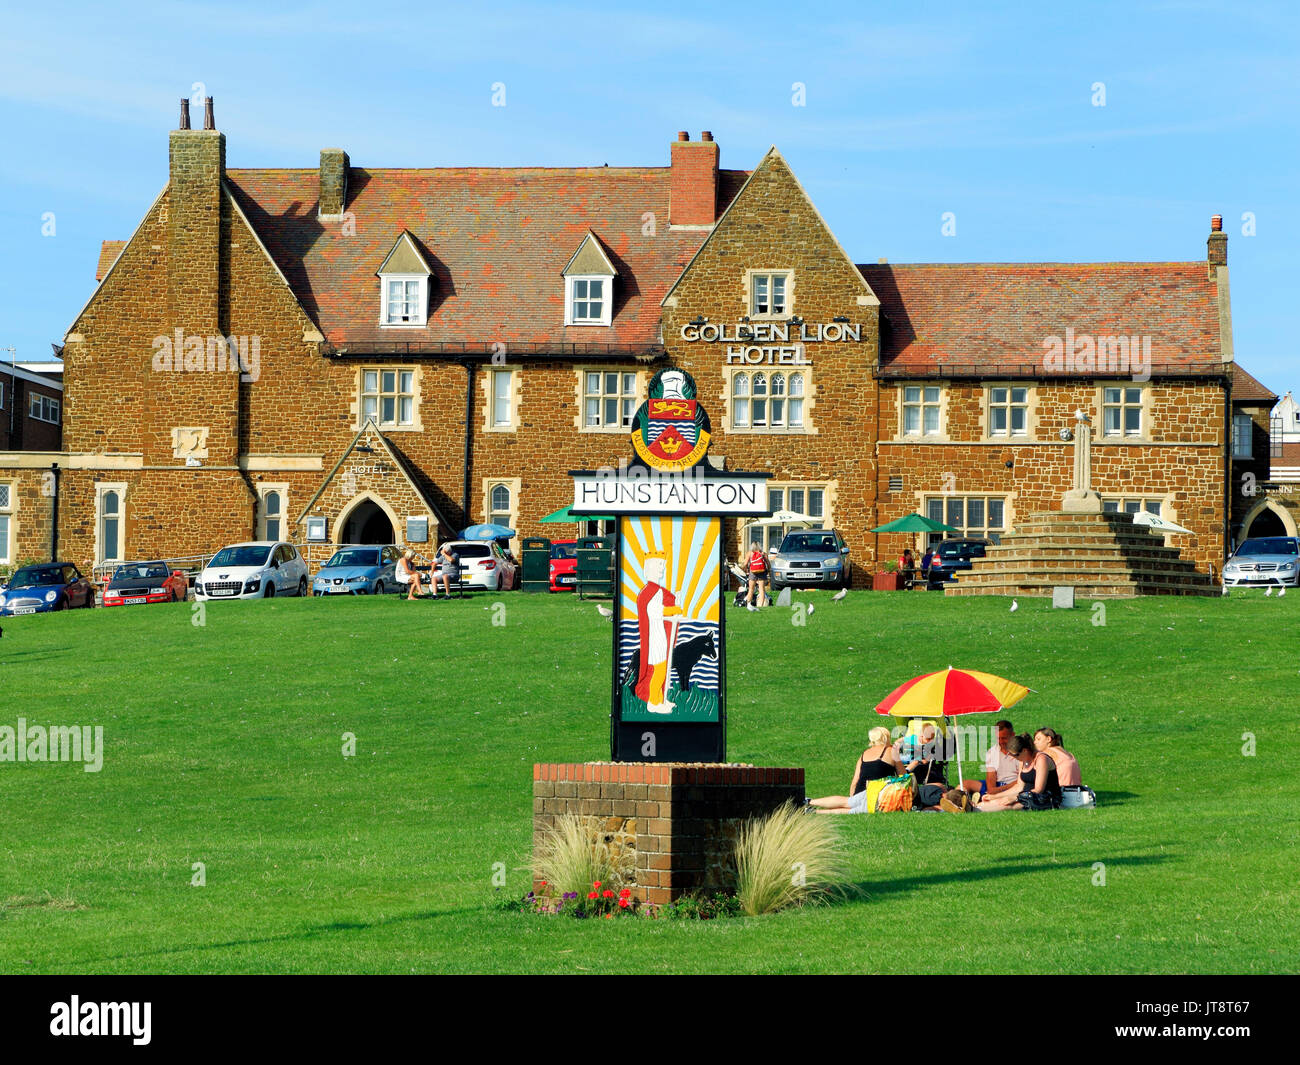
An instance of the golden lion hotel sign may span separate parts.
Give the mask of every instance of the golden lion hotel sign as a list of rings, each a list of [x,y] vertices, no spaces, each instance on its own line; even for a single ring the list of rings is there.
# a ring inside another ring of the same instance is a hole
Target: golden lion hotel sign
[[[726,363],[793,365],[809,364],[805,344],[810,343],[860,342],[861,325],[834,321],[823,324],[802,322],[712,323],[696,321],[684,324],[680,331],[681,340],[688,343],[710,343],[725,345],[725,359]]]

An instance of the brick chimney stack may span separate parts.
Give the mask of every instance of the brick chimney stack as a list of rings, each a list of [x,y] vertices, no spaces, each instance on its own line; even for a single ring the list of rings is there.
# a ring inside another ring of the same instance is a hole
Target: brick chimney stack
[[[325,148],[320,152],[318,219],[338,219],[343,215],[346,205],[349,158],[344,150],[337,148]]]
[[[168,308],[175,327],[200,335],[215,335],[218,331],[218,302],[220,270],[221,201],[225,167],[225,135],[214,129],[195,130],[183,127],[170,133],[170,176],[168,202]],[[211,100],[207,98],[205,118],[211,119]],[[188,108],[182,111],[182,123],[188,116]]]
[[[1212,266],[1226,266],[1227,260],[1227,236],[1222,230],[1222,215],[1213,215],[1211,222],[1211,232],[1207,241],[1207,261]]]
[[[691,142],[687,132],[681,131],[671,148],[670,225],[709,226],[716,222],[719,161],[719,149],[710,132],[702,132],[700,142]]]

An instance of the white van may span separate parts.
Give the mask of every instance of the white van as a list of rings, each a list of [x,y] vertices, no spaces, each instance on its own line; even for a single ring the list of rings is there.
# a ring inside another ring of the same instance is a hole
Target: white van
[[[222,548],[207,564],[194,584],[195,600],[272,598],[277,595],[307,596],[308,592],[308,573],[306,565],[295,547],[289,543],[268,541],[236,544]]]

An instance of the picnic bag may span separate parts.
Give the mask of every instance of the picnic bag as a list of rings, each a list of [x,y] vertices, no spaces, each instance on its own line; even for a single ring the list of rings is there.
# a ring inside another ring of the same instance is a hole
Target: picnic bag
[[[880,779],[868,783],[868,791],[867,808],[869,813],[908,811],[912,810],[914,779],[909,773],[901,776]]]

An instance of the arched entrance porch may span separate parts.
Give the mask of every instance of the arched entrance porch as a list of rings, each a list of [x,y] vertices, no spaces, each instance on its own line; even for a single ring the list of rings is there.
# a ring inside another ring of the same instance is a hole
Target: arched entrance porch
[[[347,506],[338,521],[336,542],[350,544],[368,544],[385,545],[397,543],[396,534],[396,520],[391,509],[381,500],[366,494]]]

